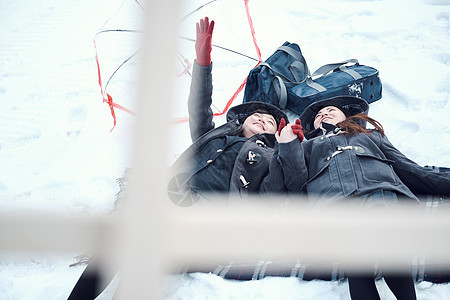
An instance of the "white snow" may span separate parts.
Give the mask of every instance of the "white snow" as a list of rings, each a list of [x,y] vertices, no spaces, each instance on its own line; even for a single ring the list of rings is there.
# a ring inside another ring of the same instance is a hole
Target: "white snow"
[[[102,73],[103,86],[116,68],[139,48],[139,34],[117,32],[94,35],[102,29],[140,29],[140,21],[145,15],[134,0],[24,1],[1,0],[0,8],[0,210],[6,212],[28,209],[106,215],[112,210],[118,187],[116,180],[130,164],[130,154],[133,141],[129,133],[136,117],[116,109],[117,125],[111,132],[113,121],[107,104],[103,103],[98,81],[93,40],[95,36]],[[450,105],[450,0],[315,0],[289,0],[279,1],[260,0],[248,2],[263,61],[267,58],[285,41],[298,42],[312,72],[324,64],[356,57],[360,63],[378,68],[383,84],[383,99],[371,105],[370,115],[382,123],[392,143],[407,156],[421,165],[450,166]],[[165,281],[168,299],[349,299],[346,283],[316,281],[304,282],[288,278],[271,278],[250,282],[237,282],[206,274],[171,276]],[[0,299],[66,299],[84,266],[69,268],[76,253],[64,255],[32,255],[13,259],[4,255],[0,263]],[[218,0],[197,11],[180,24],[180,35],[195,39],[195,22],[207,15],[216,22],[213,38],[214,43],[257,58],[242,0]],[[221,110],[256,62],[224,50],[213,48],[214,106]],[[117,103],[134,111],[139,67],[133,59],[119,70],[108,85],[107,91]],[[190,143],[187,123],[181,122],[174,125],[171,150],[167,158],[170,164]],[[176,105],[172,114],[174,119],[187,116],[186,102],[189,90],[190,76],[184,75],[177,78]],[[419,299],[450,299],[449,284],[433,284],[422,282],[416,286]],[[180,40],[178,50],[192,63],[195,56],[194,43]],[[186,15],[207,1],[184,1],[181,15]],[[394,299],[382,281],[378,283],[384,299]],[[110,299],[112,292],[103,294],[102,299]],[[242,102],[242,92],[234,103]],[[184,71],[180,63],[177,73]],[[220,116],[215,123],[224,122]]]

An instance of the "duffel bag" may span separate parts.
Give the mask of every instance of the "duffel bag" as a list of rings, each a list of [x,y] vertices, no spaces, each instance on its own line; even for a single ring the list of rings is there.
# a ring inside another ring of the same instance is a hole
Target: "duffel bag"
[[[243,102],[259,101],[269,103],[277,106],[283,109],[287,107],[287,103],[288,99],[287,90],[297,84],[304,82],[309,74],[309,69],[298,45],[294,43],[286,42],[276,50],[266,61],[262,62],[256,67],[250,71],[245,88]]]
[[[256,101],[267,102],[276,105],[282,109],[288,109],[296,114],[300,115],[307,106],[316,101],[336,96],[351,95],[364,99],[369,103],[379,100],[382,94],[382,86],[378,70],[372,67],[359,64],[358,60],[351,59],[336,63],[324,65],[311,74],[298,45],[286,42],[265,61],[250,71],[247,81],[243,102]]]
[[[354,59],[350,59],[343,62],[325,65],[321,67],[312,74],[302,83],[295,85],[288,89],[287,102],[286,108],[297,114],[301,114],[307,106],[316,101],[336,96],[349,95],[358,97],[363,99],[370,103],[374,102],[380,99],[382,95],[382,84],[380,79],[378,70],[372,67],[359,64],[358,60]]]

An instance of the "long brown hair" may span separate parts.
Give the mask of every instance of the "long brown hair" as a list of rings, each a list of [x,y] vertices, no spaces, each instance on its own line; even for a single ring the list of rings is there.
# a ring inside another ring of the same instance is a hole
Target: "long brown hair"
[[[335,125],[341,128],[347,134],[352,135],[360,133],[365,133],[367,134],[376,130],[380,132],[383,137],[385,135],[383,127],[379,122],[374,119],[363,113],[360,113],[353,116],[348,117],[347,119]],[[370,124],[375,127],[372,129],[367,129],[361,125],[365,122],[371,123]]]

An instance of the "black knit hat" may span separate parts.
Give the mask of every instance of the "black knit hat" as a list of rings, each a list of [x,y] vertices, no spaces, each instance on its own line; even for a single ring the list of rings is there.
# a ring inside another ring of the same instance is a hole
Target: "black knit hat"
[[[367,113],[369,109],[369,104],[363,99],[357,97],[351,96],[339,96],[318,101],[311,104],[306,108],[300,116],[302,126],[305,131],[309,131],[314,130],[314,120],[317,113],[323,108],[329,106],[334,106],[339,108],[347,117],[355,115],[359,113]]]
[[[275,106],[264,102],[253,101],[251,102],[247,102],[230,108],[227,114],[227,121],[238,120],[240,124],[243,124],[246,118],[252,114],[258,112],[262,113],[266,113],[272,115],[277,123],[277,127],[279,125],[281,118],[284,118],[287,124],[289,122],[286,114],[282,110]]]

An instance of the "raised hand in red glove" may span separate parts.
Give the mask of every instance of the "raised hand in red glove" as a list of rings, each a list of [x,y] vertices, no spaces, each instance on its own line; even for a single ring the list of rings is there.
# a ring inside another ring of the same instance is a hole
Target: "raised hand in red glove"
[[[196,40],[195,44],[196,54],[196,61],[199,65],[204,66],[209,66],[211,62],[211,54],[212,46],[211,44],[212,34],[214,27],[214,21],[209,22],[208,16],[204,19],[200,19],[200,23],[196,23]]]
[[[301,143],[303,141],[304,137],[304,135],[303,130],[301,125],[301,121],[300,119],[296,119],[295,124],[291,125],[291,126],[293,133],[297,135]]]
[[[295,124],[290,124],[286,126],[286,122],[284,118],[282,118],[279,125],[278,130],[275,135],[276,138],[279,143],[286,143],[291,141],[298,137],[299,141],[302,142],[304,138],[304,134],[303,133],[300,119],[296,119]]]

